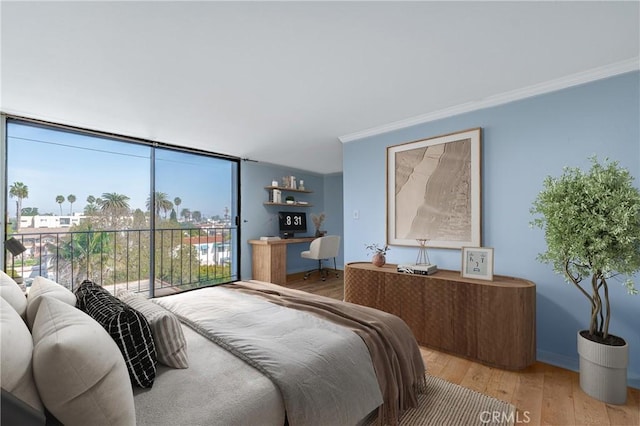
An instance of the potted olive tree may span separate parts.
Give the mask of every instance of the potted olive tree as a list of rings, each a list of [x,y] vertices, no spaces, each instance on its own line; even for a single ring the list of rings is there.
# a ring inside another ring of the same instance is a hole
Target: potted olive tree
[[[584,392],[593,397],[609,403],[624,404],[626,400],[627,384],[628,345],[624,339],[609,333],[611,310],[609,295],[609,284],[614,277],[623,282],[629,294],[638,294],[633,281],[629,278],[640,269],[640,191],[633,184],[633,178],[627,170],[606,159],[602,164],[593,156],[590,170],[586,173],[577,168],[565,167],[562,175],[558,178],[548,177],[544,180],[543,189],[533,203],[531,214],[538,215],[531,224],[544,230],[547,250],[538,256],[539,260],[553,265],[554,271],[558,272],[584,296],[590,309],[589,329],[578,332],[578,352],[580,356],[580,385]]]

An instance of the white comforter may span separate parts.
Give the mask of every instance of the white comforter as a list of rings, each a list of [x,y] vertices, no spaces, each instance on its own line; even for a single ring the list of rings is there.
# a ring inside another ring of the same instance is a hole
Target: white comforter
[[[362,339],[353,332],[307,313],[282,307],[256,297],[239,293],[220,287],[213,287],[153,300],[179,316],[181,320],[262,372],[278,386],[283,397],[288,419],[290,425],[344,425],[355,424],[381,404],[382,398],[368,350]]]

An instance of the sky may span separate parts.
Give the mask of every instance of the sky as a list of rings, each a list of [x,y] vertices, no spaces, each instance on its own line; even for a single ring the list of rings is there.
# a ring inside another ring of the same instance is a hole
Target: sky
[[[73,212],[82,212],[87,203],[87,196],[101,197],[103,193],[118,193],[130,197],[129,204],[131,208],[146,211],[146,202],[150,193],[150,170],[151,146],[123,142],[113,139],[75,133],[9,121],[7,128],[8,143],[7,150],[8,186],[20,181],[28,187],[28,198],[22,201],[22,207],[37,207],[40,214],[60,214],[60,205],[56,201],[56,196],[63,195],[66,199],[71,193],[77,197],[73,207],[66,200],[62,205],[62,215],[68,215],[72,207]],[[231,201],[232,163],[225,160],[164,149],[156,149],[156,191],[165,193],[172,202],[178,196],[183,201],[177,210],[187,208],[192,211],[200,211],[204,217],[223,216],[225,207],[233,208]],[[15,198],[8,198],[8,209],[11,215],[15,214]]]

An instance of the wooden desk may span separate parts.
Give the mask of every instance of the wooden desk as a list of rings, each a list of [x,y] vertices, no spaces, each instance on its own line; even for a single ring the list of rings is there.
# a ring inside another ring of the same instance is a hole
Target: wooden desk
[[[287,245],[292,244],[309,243],[315,239],[315,237],[304,237],[302,238],[293,238],[267,241],[263,240],[251,240],[247,241],[252,245],[252,279],[278,284],[286,284],[287,272],[287,267],[286,263],[287,255]]]
[[[440,270],[432,275],[426,276],[396,272],[396,265],[387,264],[380,268],[368,263],[350,263],[346,265],[344,277],[344,296],[346,301],[368,306],[397,315],[408,324],[420,344],[496,367],[514,370],[526,368],[536,360],[536,288],[534,283],[523,279],[495,275],[493,282],[461,277],[459,271]]]

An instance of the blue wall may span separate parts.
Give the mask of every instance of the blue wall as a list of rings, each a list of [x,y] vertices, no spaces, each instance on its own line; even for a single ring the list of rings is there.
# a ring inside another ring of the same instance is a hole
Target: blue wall
[[[588,157],[594,154],[618,161],[636,177],[636,184],[640,187],[640,72],[634,72],[499,106],[476,111],[367,138],[345,144],[343,154],[345,263],[366,259],[365,245],[372,242],[385,243],[386,195],[385,176],[387,146],[431,137],[476,127],[483,128],[482,171],[482,208],[483,246],[494,247],[495,273],[529,279],[537,284],[537,352],[539,360],[575,370],[579,367],[576,346],[576,331],[588,327],[590,307],[586,299],[560,276],[553,273],[550,265],[542,264],[536,260],[536,255],[546,249],[542,230],[530,228],[530,206],[540,190],[545,176],[561,174],[563,166],[589,167]],[[630,347],[629,384],[640,388],[640,296],[629,296],[613,279],[610,294],[613,309],[610,331],[625,338]],[[443,269],[460,269],[460,250],[429,249],[430,260]],[[417,248],[393,246],[386,257],[389,262],[415,262]],[[354,211],[359,211],[359,219],[354,219]]]
[[[278,211],[302,211],[307,213],[307,233],[298,236],[314,236],[315,230],[311,217],[311,213],[318,214],[323,212],[327,215],[322,229],[333,235],[343,235],[342,214],[343,210],[342,181],[342,174],[322,175],[296,169],[288,168],[266,163],[245,162],[241,163],[241,234],[242,246],[241,279],[248,279],[252,278],[251,246],[246,242],[251,239],[257,239],[262,236],[279,234],[277,215]],[[268,191],[264,188],[271,185],[272,180],[280,180],[282,176],[296,175],[298,183],[302,178],[306,189],[313,191],[311,194],[291,193],[296,199],[309,202],[313,207],[267,206],[263,204],[268,198]],[[290,244],[287,248],[287,270],[289,274],[313,269],[317,264],[301,258],[300,253],[308,248],[309,244]],[[343,254],[342,249],[336,261],[338,269],[343,269]]]

